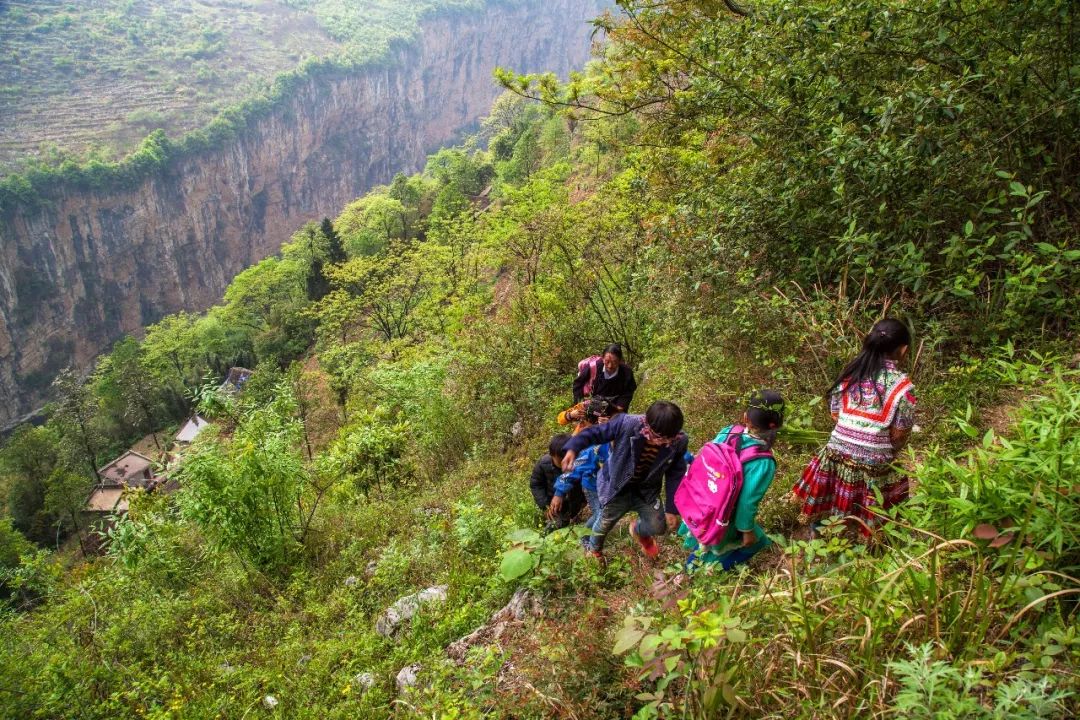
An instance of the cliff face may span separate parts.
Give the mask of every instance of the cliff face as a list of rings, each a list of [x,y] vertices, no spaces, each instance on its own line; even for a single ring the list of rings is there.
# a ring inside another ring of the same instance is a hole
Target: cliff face
[[[329,79],[312,80],[225,149],[182,160],[128,192],[108,193],[58,191],[56,199],[43,207],[10,209],[0,224],[0,421],[9,424],[40,405],[56,372],[69,364],[84,370],[117,339],[179,310],[202,310],[219,301],[226,286],[238,272],[276,251],[303,222],[334,215],[348,202],[398,173],[420,170],[428,152],[452,140],[458,132],[485,114],[499,91],[491,79],[492,68],[501,65],[528,72],[548,70],[563,74],[588,60],[591,28],[586,22],[608,4],[602,0],[527,0],[516,4],[492,4],[483,12],[430,19],[414,46],[394,51],[385,67]]]

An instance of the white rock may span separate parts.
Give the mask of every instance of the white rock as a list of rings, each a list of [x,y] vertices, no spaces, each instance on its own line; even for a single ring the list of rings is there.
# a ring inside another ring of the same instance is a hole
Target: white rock
[[[396,685],[399,693],[403,693],[408,689],[415,686],[418,680],[418,674],[421,669],[420,663],[415,663],[402,668],[396,676]]]
[[[279,703],[278,699],[271,695],[268,695],[263,698],[263,704],[265,708],[269,710],[273,710],[277,707]]]
[[[368,690],[375,685],[375,678],[370,672],[361,672],[354,677],[352,682],[357,687],[364,691]]]
[[[365,573],[368,577],[372,577],[377,572],[378,566],[378,560],[371,560],[367,565],[365,569]]]
[[[425,589],[416,594],[403,597],[396,601],[376,622],[376,631],[384,637],[391,637],[400,625],[404,622],[410,620],[423,605],[444,602],[446,599],[448,587],[444,585]]]
[[[354,587],[358,584],[359,580],[356,576],[348,576],[344,581],[344,585],[350,588]]]

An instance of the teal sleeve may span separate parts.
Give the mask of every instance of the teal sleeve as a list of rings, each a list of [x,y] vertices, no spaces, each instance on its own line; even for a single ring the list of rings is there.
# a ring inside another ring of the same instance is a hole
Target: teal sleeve
[[[759,504],[768,490],[775,476],[776,464],[772,458],[761,458],[747,462],[743,469],[744,483],[735,509],[733,526],[740,532],[745,532],[756,530],[756,517]]]

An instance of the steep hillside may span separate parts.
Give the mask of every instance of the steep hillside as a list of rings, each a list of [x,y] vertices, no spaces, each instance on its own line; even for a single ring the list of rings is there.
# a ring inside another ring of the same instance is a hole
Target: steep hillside
[[[740,4],[702,0],[622,0],[597,61],[569,79],[500,73],[506,87],[473,139],[430,155],[423,170],[351,200],[329,221],[315,215],[277,252],[238,274],[208,312],[170,314],[102,356],[86,379],[65,372],[46,423],[19,427],[0,452],[0,716],[45,718],[560,719],[1053,720],[1080,716],[1080,356],[1074,318],[1080,315],[1076,181],[1080,120],[1078,4],[1065,0],[939,2],[935,0],[757,0],[749,17]],[[623,415],[607,472],[649,445],[667,474],[633,478],[622,490],[598,477],[608,523],[555,529],[545,453],[558,446],[578,361],[617,341],[638,379],[631,414],[662,400],[679,405],[692,453],[744,416],[783,425],[749,433],[772,448],[776,464],[749,466],[735,516],[734,545],[695,552],[664,527],[658,501],[680,484],[676,413],[668,407],[646,427]],[[95,471],[132,444],[160,458],[161,486],[128,489],[126,512],[84,512]],[[817,499],[852,499],[815,517],[791,488],[826,461]],[[873,370],[841,404],[842,433],[830,411],[846,366]],[[170,439],[194,411],[211,422],[190,447]],[[639,511],[658,546],[634,540],[631,521]],[[762,388],[783,395],[765,402],[747,403]]]
[[[371,186],[389,181],[398,170],[415,171],[428,151],[449,140],[484,113],[497,92],[489,74],[498,65],[565,72],[584,63],[589,51],[591,27],[587,22],[603,4],[564,1],[493,5],[481,13],[460,13],[426,20],[418,42],[396,48],[376,65],[355,73],[331,66],[298,83],[272,108],[211,150],[183,153],[163,137],[147,147],[159,163],[130,182],[114,180],[97,189],[63,182],[47,191],[49,197],[5,204],[0,227],[0,396],[4,401],[3,420],[10,422],[37,406],[57,370],[69,364],[82,369],[114,340],[180,309],[199,310],[211,305],[236,273],[274,251],[305,219],[333,211]]]
[[[8,0],[0,5],[0,44],[7,55],[0,69],[0,171],[17,170],[31,160],[54,163],[67,156],[80,161],[88,152],[101,159],[118,159],[135,149],[148,132],[160,128],[174,137],[207,125],[219,112],[267,89],[275,76],[317,59],[331,59],[345,68],[384,55],[392,42],[413,37],[419,30],[419,18],[432,12],[475,10],[484,4],[479,0],[422,0],[414,3],[395,0],[198,0],[194,1],[150,0]]]

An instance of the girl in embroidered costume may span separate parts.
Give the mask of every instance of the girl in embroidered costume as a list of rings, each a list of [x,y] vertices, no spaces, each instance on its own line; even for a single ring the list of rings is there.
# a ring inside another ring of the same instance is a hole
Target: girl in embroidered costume
[[[801,502],[803,519],[815,521],[827,516],[853,517],[859,520],[863,534],[867,535],[881,520],[880,512],[908,499],[908,479],[896,473],[893,466],[899,452],[907,444],[914,421],[915,398],[911,381],[898,367],[908,354],[911,337],[906,325],[894,319],[878,321],[864,339],[862,352],[846,366],[829,390],[827,396],[836,426],[825,448],[811,461],[792,491]]]

